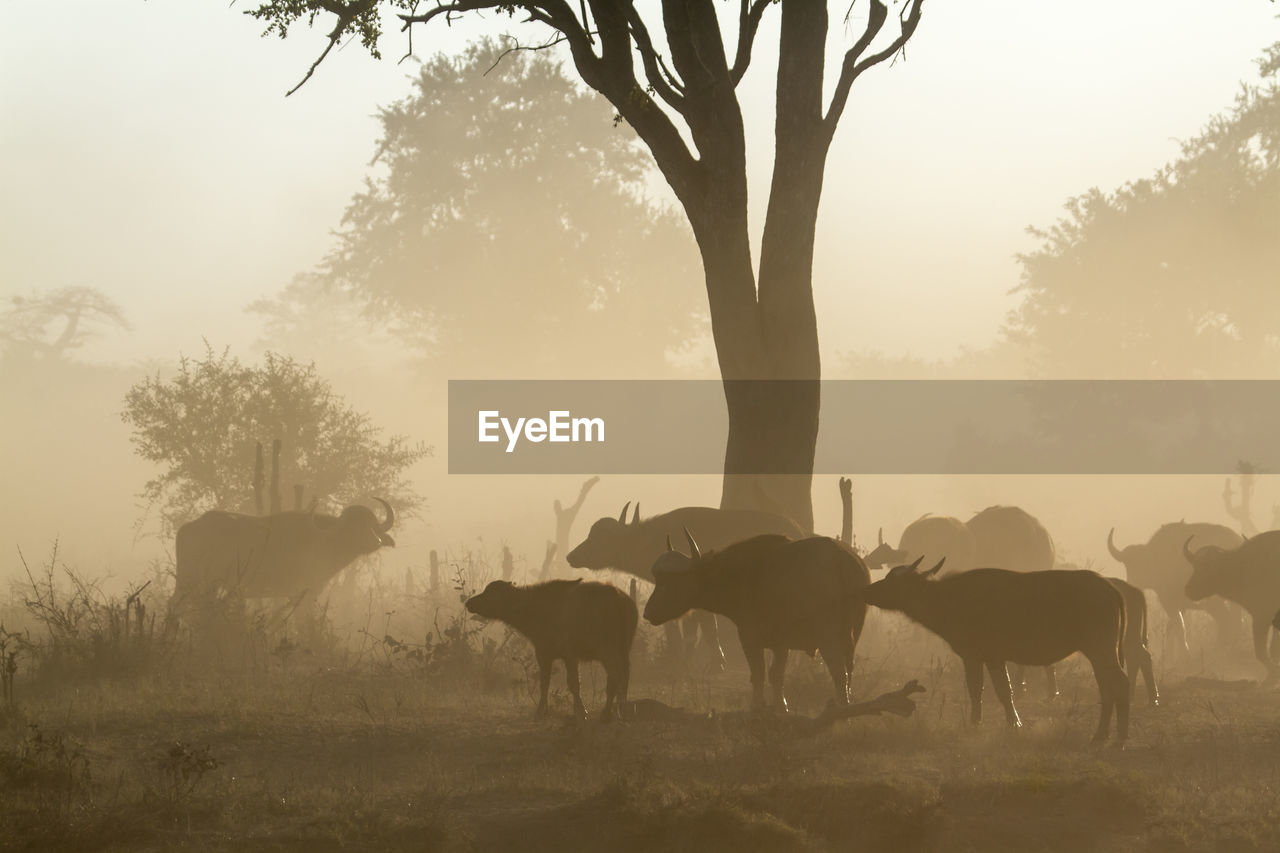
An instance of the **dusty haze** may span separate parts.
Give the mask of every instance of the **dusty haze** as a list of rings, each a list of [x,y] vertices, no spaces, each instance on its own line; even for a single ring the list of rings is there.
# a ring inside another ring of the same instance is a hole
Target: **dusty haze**
[[[316,39],[260,40],[256,24],[218,4],[80,2],[22,5],[7,10],[14,37],[0,60],[0,160],[3,173],[0,286],[6,299],[72,286],[96,288],[120,305],[131,328],[107,327],[74,354],[67,370],[5,376],[0,538],[9,554],[0,571],[20,572],[12,548],[40,554],[58,536],[66,554],[87,569],[129,578],[170,547],[135,498],[153,469],[134,456],[119,416],[124,392],[147,373],[171,374],[179,356],[227,348],[249,363],[267,348],[310,361],[346,400],[384,430],[433,445],[435,453],[412,468],[414,484],[427,503],[419,518],[408,520],[393,565],[421,566],[427,550],[484,537],[536,563],[553,529],[552,500],[572,501],[581,478],[509,479],[446,476],[443,380],[427,355],[385,332],[386,317],[342,340],[278,339],[248,304],[273,297],[330,251],[345,208],[369,174],[379,132],[376,110],[410,94],[414,62],[372,61],[354,46],[337,52],[298,95],[282,97],[314,57]],[[814,272],[827,376],[860,375],[847,357],[866,352],[934,361],[995,344],[1019,278],[1014,254],[1035,247],[1025,226],[1049,227],[1069,196],[1149,176],[1232,99],[1280,28],[1268,3],[1233,4],[1207,16],[1197,3],[1051,6],[987,3],[933,6],[905,58],[859,82],[829,160]],[[1043,519],[1068,557],[1109,569],[1101,536],[1115,522],[1135,540],[1172,517],[1224,520],[1220,478],[991,478],[863,477],[855,482],[855,532],[863,543],[928,511],[962,516],[995,502],[1022,504]],[[717,502],[718,478],[610,477],[591,494],[579,525],[637,498],[648,509]],[[763,52],[744,94],[756,201],[765,197],[771,145],[772,74]],[[615,352],[604,369],[596,353],[574,351],[572,335],[542,342],[581,360],[559,376],[634,376]],[[517,379],[528,374],[528,354],[477,324],[465,330]],[[659,375],[714,376],[704,331]],[[487,32],[468,24],[415,41],[419,56],[459,49]],[[822,533],[839,530],[839,503],[834,479],[815,481],[815,515]],[[706,298],[696,274],[677,284],[672,310],[701,315]],[[981,366],[983,376],[1023,376],[1026,365],[998,353]],[[1256,503],[1264,527],[1280,489],[1264,476]],[[659,181],[648,180],[657,203],[666,199]],[[846,37],[833,25],[833,54]]]

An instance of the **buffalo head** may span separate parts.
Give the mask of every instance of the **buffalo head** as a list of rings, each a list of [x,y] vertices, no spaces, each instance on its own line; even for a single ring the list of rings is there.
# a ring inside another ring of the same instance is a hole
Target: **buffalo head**
[[[631,504],[627,501],[617,519],[607,517],[597,520],[592,526],[586,539],[566,554],[566,562],[573,568],[603,569],[613,567],[624,561],[622,555],[632,550],[634,539],[633,530],[639,522],[640,504],[636,504],[631,520],[627,522],[627,514]]]
[[[465,606],[470,613],[486,619],[509,619],[514,610],[519,609],[522,603],[519,591],[514,585],[507,581],[497,580],[488,584],[484,591],[467,599]]]
[[[357,556],[372,553],[382,546],[395,547],[395,541],[388,533],[395,520],[394,511],[388,503],[380,498],[375,498],[386,510],[386,521],[379,521],[373,510],[366,506],[355,504],[346,507],[337,518],[317,516],[313,509],[310,515],[312,524],[323,534],[336,540],[342,545],[341,549]]]
[[[668,537],[666,552],[659,556],[652,568],[655,587],[645,607],[644,618],[652,624],[658,625],[679,617],[696,607],[701,589],[701,573],[697,571],[702,554],[687,527],[684,531],[691,551],[687,556],[673,549]]]
[[[868,567],[874,569],[880,568],[886,565],[901,562],[907,558],[907,551],[896,549],[888,545],[883,538],[883,528],[878,529],[878,543],[876,547],[865,555],[864,560]]]
[[[873,583],[862,591],[863,600],[882,609],[895,610],[903,610],[909,608],[917,599],[926,586],[932,582],[947,560],[944,556],[934,567],[926,571],[920,571],[920,564],[925,557],[921,556],[910,564],[897,566],[889,570],[885,577]]]
[[[1192,568],[1192,573],[1185,587],[1186,596],[1195,602],[1220,592],[1219,576],[1225,560],[1226,550],[1216,546],[1208,546],[1192,551],[1190,545],[1195,536],[1191,536],[1183,543],[1183,555]]]

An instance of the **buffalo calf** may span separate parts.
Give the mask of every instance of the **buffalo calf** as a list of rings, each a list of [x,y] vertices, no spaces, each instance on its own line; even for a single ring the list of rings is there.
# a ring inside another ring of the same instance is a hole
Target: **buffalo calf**
[[[638,621],[637,605],[626,594],[611,585],[577,580],[556,580],[525,587],[517,586],[505,581],[492,581],[483,592],[467,600],[466,609],[479,617],[501,620],[527,637],[534,646],[540,677],[539,714],[546,714],[552,665],[556,659],[564,660],[568,687],[574,698],[574,710],[577,717],[586,717],[586,710],[581,700],[578,661],[595,660],[602,663],[607,675],[605,704],[601,718],[606,722],[618,714],[620,705],[626,702],[630,673],[629,657]]]
[[[1007,662],[1047,667],[1079,650],[1092,663],[1103,706],[1094,742],[1106,740],[1113,710],[1116,714],[1118,741],[1122,744],[1127,737],[1130,699],[1130,684],[1122,666],[1126,613],[1123,595],[1103,577],[1091,571],[1048,571],[1021,573],[998,569],[978,569],[937,579],[942,562],[927,572],[919,572],[920,559],[908,566],[899,566],[865,590],[863,597],[869,604],[903,613],[943,638],[962,659],[972,705],[971,722],[980,723],[984,665],[989,673],[1010,725],[1022,726],[1013,702]]]

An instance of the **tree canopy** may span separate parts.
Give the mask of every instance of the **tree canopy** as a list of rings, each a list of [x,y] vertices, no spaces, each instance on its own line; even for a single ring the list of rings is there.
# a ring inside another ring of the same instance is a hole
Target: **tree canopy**
[[[316,373],[315,368],[269,352],[261,365],[245,365],[225,351],[218,355],[209,348],[203,359],[182,358],[172,378],[148,377],[131,388],[125,397],[122,419],[133,428],[132,440],[138,455],[161,466],[161,473],[146,483],[142,495],[150,507],[158,507],[165,533],[208,510],[254,511],[252,483],[257,443],[261,442],[269,453],[273,439],[281,439],[280,484],[286,495],[296,483],[305,487],[306,502],[316,497],[324,510],[379,496],[392,502],[398,512],[410,513],[421,501],[408,485],[406,470],[431,451],[400,436],[384,437],[368,416],[354,410]]]
[[[1134,181],[1109,195],[1095,188],[1067,202],[1067,215],[1049,229],[1030,229],[1042,245],[1020,257],[1022,304],[1011,313],[1007,326],[1009,338],[1028,349],[1038,374],[1047,376],[1161,378],[1274,377],[1280,369],[1280,291],[1275,282],[1280,263],[1280,91],[1280,45],[1274,45],[1260,63],[1264,82],[1243,87],[1232,110],[1213,118],[1199,135],[1183,144],[1180,156],[1147,179]]]
[[[281,306],[314,303],[320,290],[345,293],[414,344],[434,370],[452,375],[510,375],[514,364],[523,375],[609,370],[615,375],[663,374],[666,352],[686,344],[706,321],[697,306],[698,257],[687,227],[677,214],[649,202],[645,185],[654,178],[650,159],[629,128],[614,126],[612,109],[602,98],[569,80],[549,55],[518,52],[503,57],[499,45],[485,40],[456,58],[438,55],[422,64],[412,95],[380,111],[382,132],[374,162],[380,167],[347,208],[335,248],[314,275],[300,276],[280,297]]]
[[[130,325],[122,310],[115,301],[97,289],[86,287],[65,287],[37,295],[27,296],[14,295],[8,298],[8,307],[0,312],[0,346],[6,358],[21,360],[59,361],[64,359],[94,336],[109,328],[128,330]]]

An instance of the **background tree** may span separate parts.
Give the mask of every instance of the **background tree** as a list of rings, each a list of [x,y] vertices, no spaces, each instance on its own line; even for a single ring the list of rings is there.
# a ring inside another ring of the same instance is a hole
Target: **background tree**
[[[132,440],[138,455],[161,466],[162,472],[146,484],[142,494],[150,507],[158,506],[165,534],[210,508],[253,512],[252,476],[257,442],[269,449],[274,438],[282,439],[280,474],[281,489],[287,496],[295,483],[305,485],[306,502],[318,497],[321,509],[333,509],[376,496],[390,500],[399,514],[412,512],[422,501],[407,485],[406,469],[431,451],[398,435],[384,439],[368,417],[349,407],[310,366],[268,352],[261,366],[245,366],[225,351],[219,355],[209,349],[202,360],[182,358],[173,378],[150,377],[133,386],[126,395],[122,419],[133,428]]]
[[[1090,378],[1274,377],[1280,369],[1280,290],[1275,283],[1280,264],[1280,92],[1276,82],[1280,64],[1280,45],[1274,45],[1260,62],[1264,84],[1244,87],[1231,112],[1213,118],[1199,136],[1183,144],[1180,157],[1147,179],[1136,181],[1109,195],[1095,188],[1067,203],[1067,215],[1049,230],[1031,229],[1042,243],[1036,251],[1020,256],[1022,304],[1010,314],[1006,330],[1011,340],[1027,348],[1039,375]]]
[[[130,326],[121,308],[101,291],[87,287],[67,287],[32,296],[13,296],[8,299],[8,305],[0,314],[0,346],[6,359],[18,361],[62,361],[96,334],[109,327],[127,331]]]
[[[697,251],[679,215],[647,201],[646,183],[653,178],[651,162],[632,133],[612,126],[613,111],[602,98],[573,84],[549,55],[517,53],[498,61],[503,49],[486,40],[457,57],[437,56],[422,65],[412,95],[380,111],[382,134],[374,161],[380,168],[347,208],[335,248],[315,273],[301,276],[275,300],[254,306],[277,326],[274,336],[288,335],[281,321],[319,327],[325,336],[343,333],[315,315],[349,314],[333,301],[344,297],[414,347],[432,375],[509,376],[515,364],[522,375],[659,376],[667,372],[665,351],[680,347],[703,328],[691,284],[697,280]]]
[[[436,19],[486,10],[522,16],[546,38],[542,45],[566,44],[581,80],[604,96],[644,142],[686,213],[701,254],[714,337],[729,417],[722,507],[766,506],[782,510],[806,528],[812,528],[811,480],[820,409],[818,380],[821,371],[812,288],[812,265],[816,219],[827,153],[854,81],[865,71],[896,54],[912,36],[920,20],[922,0],[906,0],[899,6],[899,28],[880,41],[890,10],[879,0],[869,2],[862,32],[845,53],[828,100],[823,87],[829,18],[827,3],[810,0],[743,0],[727,6],[708,0],[662,3],[659,11],[642,11],[634,2],[546,0],[444,0],[419,13],[416,0],[266,0],[247,13],[268,24],[268,32],[284,36],[299,19],[312,24],[321,13],[335,18],[326,47],[303,81],[338,42],[352,34],[377,57],[383,10],[397,13],[407,29]],[[761,22],[771,9],[779,9],[780,29],[773,172],[757,267],[753,260],[748,218],[745,133],[737,89],[748,69]],[[736,8],[736,45],[729,49],[716,8]]]

